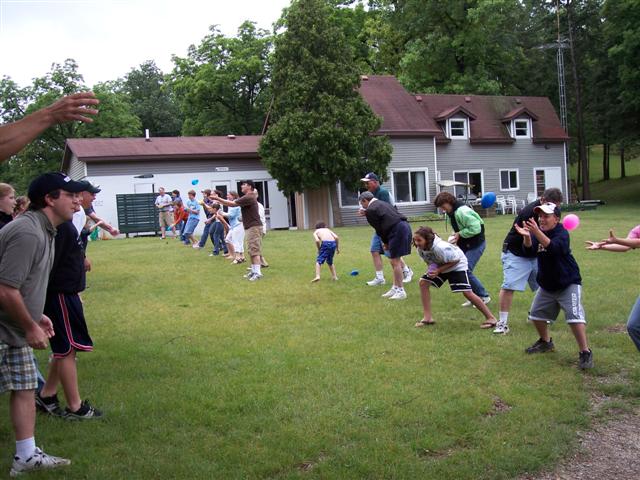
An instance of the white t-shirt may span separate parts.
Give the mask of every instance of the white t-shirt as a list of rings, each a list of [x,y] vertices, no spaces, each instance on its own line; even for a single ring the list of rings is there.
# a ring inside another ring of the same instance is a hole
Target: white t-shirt
[[[87,218],[84,208],[81,207],[79,211],[74,213],[72,220],[72,222],[77,231],[79,236],[86,224]]]
[[[423,250],[418,248],[417,251],[421,258],[428,264],[435,264],[439,266],[453,261],[460,260],[457,264],[441,273],[447,273],[453,271],[468,271],[468,262],[464,253],[458,246],[446,242],[436,235],[433,242],[432,248],[429,250]]]
[[[156,198],[155,203],[156,206],[160,206],[159,210],[165,212],[169,211],[169,212],[173,211],[171,206],[173,201],[172,200],[171,196],[165,193],[164,195],[160,195]]]

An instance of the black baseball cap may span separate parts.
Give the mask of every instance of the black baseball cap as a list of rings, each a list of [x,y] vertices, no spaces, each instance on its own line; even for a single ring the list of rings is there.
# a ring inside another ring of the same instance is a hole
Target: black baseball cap
[[[73,193],[78,193],[87,190],[87,186],[82,182],[75,181],[62,172],[51,172],[40,175],[31,182],[28,189],[28,196],[30,200],[39,199],[52,192],[58,190],[62,190]]]
[[[368,173],[360,180],[363,182],[375,181],[379,182],[380,181],[378,176],[375,173],[371,172],[369,173]]]
[[[77,182],[86,185],[86,189],[82,191],[86,191],[92,194],[97,194],[101,192],[101,189],[97,186],[93,185],[90,181],[85,180]]]

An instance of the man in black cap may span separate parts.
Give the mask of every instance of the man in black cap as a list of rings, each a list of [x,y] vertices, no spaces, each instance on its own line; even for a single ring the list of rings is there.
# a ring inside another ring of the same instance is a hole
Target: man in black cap
[[[387,282],[384,277],[382,255],[388,256],[388,252],[384,250],[382,242],[378,234],[374,232],[371,242],[370,249],[375,270],[375,278],[366,284],[370,286],[376,286],[383,285]],[[394,205],[392,198],[388,190],[381,185],[379,177],[375,173],[371,172],[365,175],[361,180],[365,185],[367,190],[379,201],[385,202],[393,207]],[[414,273],[402,259],[400,260],[403,276],[403,282],[407,283],[411,282]],[[360,215],[365,217],[365,209],[360,209]]]
[[[63,173],[48,173],[38,177],[30,184],[28,192],[30,203],[29,211],[20,216],[0,231],[0,393],[10,391],[10,413],[16,438],[16,451],[11,471],[12,476],[34,470],[54,468],[71,464],[69,460],[50,456],[35,446],[35,392],[37,385],[37,375],[32,348],[45,349],[54,332],[51,320],[43,315],[47,284],[54,257],[54,239],[57,226],[72,219],[74,212],[79,208],[79,193],[87,187],[81,183],[73,181]]]

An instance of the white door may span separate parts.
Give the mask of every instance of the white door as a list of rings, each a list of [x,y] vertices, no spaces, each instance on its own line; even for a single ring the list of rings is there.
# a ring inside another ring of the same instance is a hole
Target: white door
[[[534,169],[534,188],[537,197],[540,197],[547,188],[558,188],[562,191],[564,191],[562,179],[562,172],[561,167],[542,167]]]
[[[134,184],[134,193],[154,193],[154,184],[152,183],[138,183]]]
[[[271,229],[278,228],[289,228],[289,208],[287,199],[284,195],[278,188],[277,181],[273,180],[268,181],[269,203],[269,223]]]

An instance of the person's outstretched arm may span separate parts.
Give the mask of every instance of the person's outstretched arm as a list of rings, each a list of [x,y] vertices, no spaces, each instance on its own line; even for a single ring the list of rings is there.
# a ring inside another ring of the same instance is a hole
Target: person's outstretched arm
[[[602,242],[606,245],[618,245],[627,247],[633,249],[640,248],[640,239],[636,238],[617,238],[614,232],[611,228],[609,238],[603,240]]]
[[[0,126],[0,162],[16,154],[48,128],[57,124],[72,121],[78,121],[89,123],[94,120],[88,115],[96,115],[99,111],[89,107],[99,104],[99,101],[92,92],[83,92],[64,97],[48,107],[43,108],[15,122]]]

